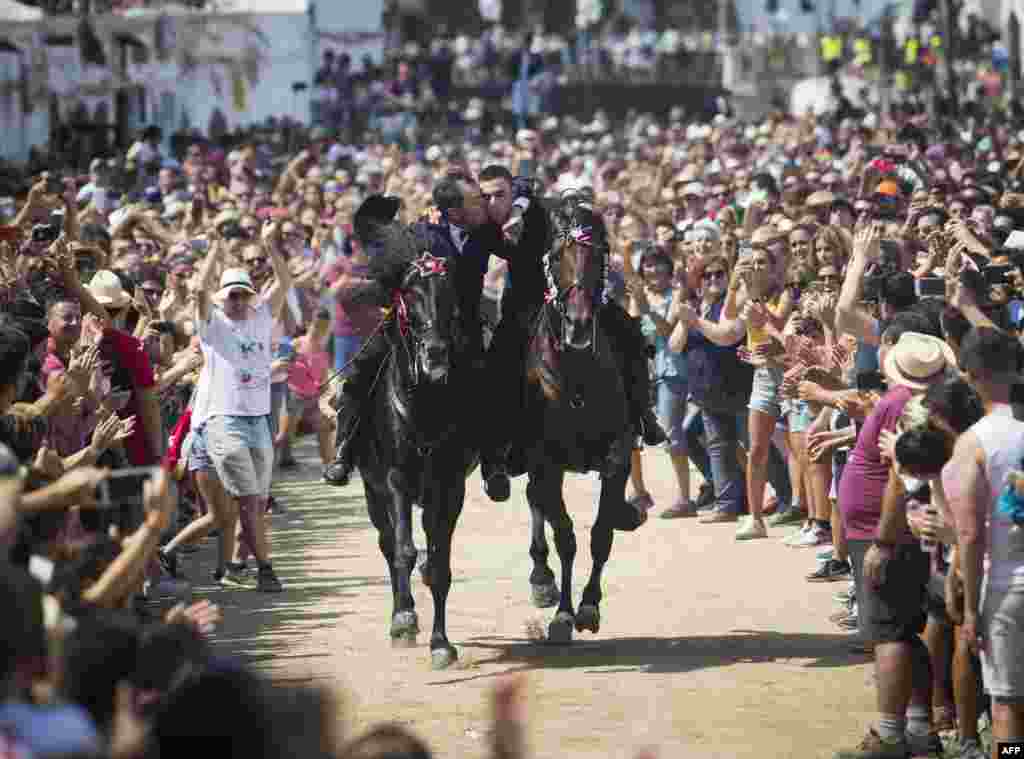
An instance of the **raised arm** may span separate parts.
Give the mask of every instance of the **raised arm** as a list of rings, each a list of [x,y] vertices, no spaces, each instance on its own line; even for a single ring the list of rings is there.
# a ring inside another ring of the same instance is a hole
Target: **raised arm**
[[[210,319],[210,293],[214,290],[216,278],[219,273],[220,263],[223,255],[224,247],[220,239],[216,238],[211,242],[210,249],[199,270],[198,286],[195,293],[197,323],[204,324]]]
[[[288,292],[293,284],[293,276],[290,269],[280,252],[280,237],[279,226],[275,223],[271,223],[264,228],[262,235],[262,245],[270,260],[275,276],[275,280],[267,294],[267,301],[275,317],[280,313],[285,304]]]
[[[873,258],[877,258],[880,242],[880,236],[876,227],[867,227],[860,230],[855,237],[852,255],[836,306],[835,328],[838,333],[850,334],[865,343],[874,345],[879,343],[878,322],[860,304],[864,278],[868,265]]]

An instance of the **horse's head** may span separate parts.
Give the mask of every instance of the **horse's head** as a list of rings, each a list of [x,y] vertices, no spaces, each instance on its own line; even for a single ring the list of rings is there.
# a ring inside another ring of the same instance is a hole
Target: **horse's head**
[[[558,224],[559,233],[551,252],[557,269],[551,273],[556,280],[557,294],[563,313],[563,343],[571,348],[586,349],[592,346],[594,330],[594,307],[600,297],[604,284],[605,264],[608,250],[606,232],[600,217],[589,204],[575,199],[569,202]]]
[[[446,378],[451,368],[458,342],[458,302],[454,279],[454,261],[434,257],[425,251],[410,264],[394,297],[400,327],[408,338],[412,349],[415,372],[429,382],[439,382]]]

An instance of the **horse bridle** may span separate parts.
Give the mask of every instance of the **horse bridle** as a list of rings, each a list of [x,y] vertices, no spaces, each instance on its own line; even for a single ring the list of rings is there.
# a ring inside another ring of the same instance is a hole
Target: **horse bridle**
[[[434,276],[446,277],[448,273],[446,261],[424,250],[420,257],[411,262],[410,267],[403,279],[403,287],[396,288],[392,295],[392,308],[397,324],[400,344],[404,349],[410,363],[411,383],[414,388],[420,382],[420,369],[419,354],[427,349],[422,336],[433,328],[433,321],[427,320],[417,329],[413,327],[409,314],[408,305],[405,298],[407,288],[414,275],[424,279]]]
[[[574,225],[562,233],[563,250],[557,257],[551,257],[548,266],[548,292],[546,301],[554,306],[555,311],[559,314],[560,338],[557,345],[557,350],[561,350],[566,332],[567,318],[567,301],[571,294],[578,290],[585,292],[584,272],[577,272],[575,279],[568,287],[563,290],[559,287],[557,276],[553,269],[560,261],[565,245],[572,244],[593,247],[593,235],[591,226]],[[592,330],[591,351],[596,350],[597,326],[596,316],[592,321]]]

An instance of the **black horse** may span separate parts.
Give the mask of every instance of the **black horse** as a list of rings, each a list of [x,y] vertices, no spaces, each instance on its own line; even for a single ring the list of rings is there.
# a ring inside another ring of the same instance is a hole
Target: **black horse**
[[[381,326],[391,346],[375,380],[355,449],[355,460],[363,480],[370,517],[379,534],[379,547],[388,564],[393,594],[393,607],[390,634],[394,645],[415,645],[419,625],[411,589],[411,574],[418,556],[412,537],[412,505],[420,505],[428,543],[426,561],[420,568],[434,598],[434,624],[430,643],[433,668],[446,668],[458,658],[446,635],[446,602],[451,583],[451,540],[464,503],[466,478],[477,462],[470,432],[473,427],[473,387],[455,286],[455,259],[439,259],[426,252],[428,243],[412,230],[392,225],[382,232],[380,250],[371,261],[371,282],[376,297],[361,296],[365,300],[379,300],[382,295],[392,304],[390,313]]]
[[[579,198],[571,198],[553,216],[555,237],[547,256],[548,294],[533,323],[526,359],[526,413],[517,448],[523,458],[512,464],[513,474],[529,473],[527,493],[531,514],[532,601],[540,607],[559,605],[548,631],[549,641],[565,643],[572,640],[573,629],[599,632],[602,570],[610,555],[614,529],[634,530],[647,518],[625,503],[625,490],[633,441],[627,395],[622,381],[621,361],[601,326],[600,311],[604,306],[608,247],[606,231],[600,216]],[[592,573],[583,592],[578,614],[573,611],[572,577],[576,548],[574,529],[562,495],[565,472],[599,472],[602,480],[597,516],[591,531]],[[561,592],[548,565],[549,552],[544,524],[550,522],[562,568]]]

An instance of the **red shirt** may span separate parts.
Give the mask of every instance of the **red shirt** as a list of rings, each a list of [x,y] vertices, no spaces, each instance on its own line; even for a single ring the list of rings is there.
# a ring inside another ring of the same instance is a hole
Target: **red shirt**
[[[123,443],[131,466],[152,466],[158,463],[157,455],[151,449],[140,411],[138,392],[156,386],[152,367],[142,342],[131,335],[122,331],[112,328],[105,331],[102,343],[101,354],[104,358],[111,357],[115,365],[112,383],[114,387],[122,387],[133,391],[125,407],[117,413],[120,418],[136,417],[133,435]]]

